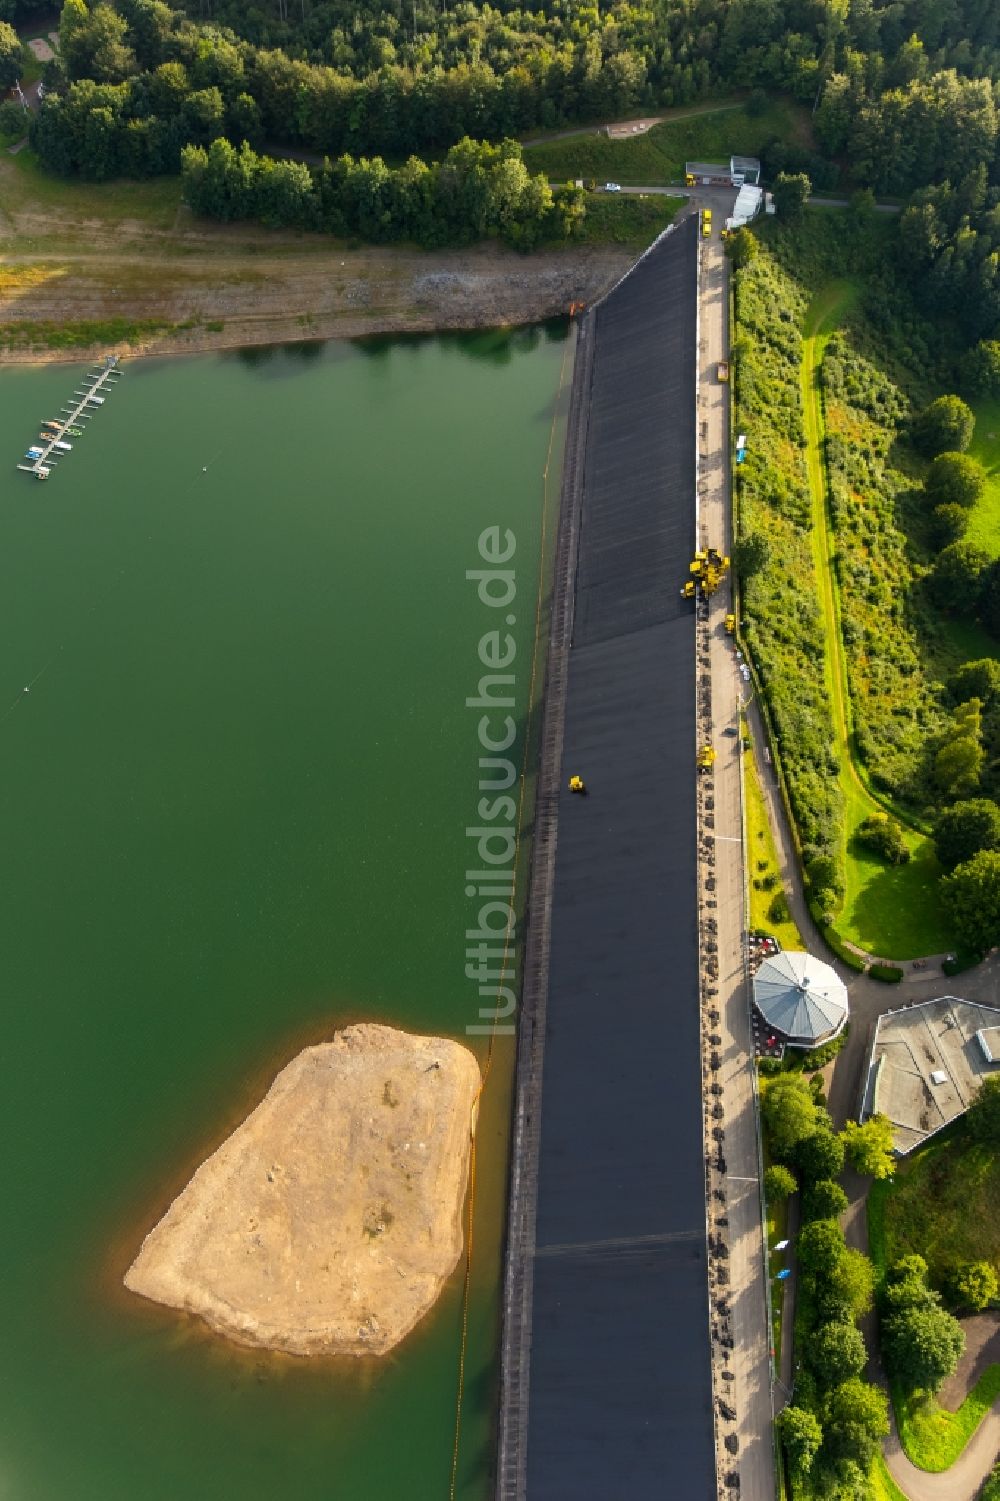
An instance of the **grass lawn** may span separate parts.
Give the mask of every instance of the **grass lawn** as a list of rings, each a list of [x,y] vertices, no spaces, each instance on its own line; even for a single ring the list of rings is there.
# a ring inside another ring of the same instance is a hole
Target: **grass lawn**
[[[988,477],[985,493],[972,512],[966,537],[989,552],[994,557],[1000,556],[1000,399],[984,400],[973,403],[977,427],[968,453],[984,467]]]
[[[137,181],[123,179],[105,183],[88,183],[51,175],[41,168],[34,153],[26,148],[13,158],[5,153],[0,162],[0,202],[11,214],[36,209],[50,209],[56,214],[63,212],[75,220],[92,219],[111,224],[129,220],[141,222],[155,228],[169,229],[174,223],[181,200],[180,175]]]
[[[950,1262],[984,1260],[1000,1266],[1000,1151],[969,1140],[959,1122],[899,1163],[891,1185],[874,1185],[869,1200],[869,1220],[873,1259],[879,1252],[887,1265],[913,1251],[926,1259],[932,1280],[940,1279]]]
[[[804,948],[801,936],[793,919],[777,924],[768,915],[768,909],[776,893],[783,890],[776,849],[753,756],[747,754],[744,758],[744,780],[749,898],[749,919],[751,928],[760,928],[774,935],[783,949],[800,950]],[[770,886],[754,885],[773,880]]]
[[[829,282],[812,300],[804,325],[801,383],[808,474],[812,501],[812,548],[825,621],[827,682],[833,704],[835,740],[840,766],[839,781],[845,804],[846,893],[844,907],[835,924],[838,933],[878,956],[891,959],[908,959],[953,948],[953,940],[941,914],[935,881],[939,871],[930,840],[914,832],[905,836],[912,855],[909,864],[893,868],[854,848],[852,836],[863,819],[886,810],[869,793],[853,754],[850,702],[840,626],[840,611],[834,560],[837,539],[829,522],[823,449],[824,431],[819,372],[826,341],[858,296],[858,285],[846,279]]]
[[[870,1478],[872,1501],[909,1501],[905,1494],[901,1491],[889,1472],[883,1457],[879,1454],[873,1463]]]
[[[670,223],[687,200],[679,197],[592,194],[587,196],[586,215],[583,225],[582,243],[605,243],[626,244],[644,248]]]
[[[918,1395],[905,1397],[894,1391],[893,1398],[901,1442],[910,1460],[924,1470],[938,1472],[948,1469],[957,1459],[1000,1392],[1000,1363],[988,1368],[955,1414],[942,1408],[933,1397]]]
[[[786,1237],[787,1215],[787,1202],[767,1200],[767,1242],[769,1250]],[[772,1282],[771,1294],[772,1310],[772,1345],[776,1370],[780,1370],[781,1359],[783,1287],[783,1282]],[[769,1256],[769,1275],[772,1279],[788,1264],[786,1252],[772,1252]]]
[[[589,179],[618,181],[622,183],[658,185],[682,181],[685,160],[727,160],[731,154],[758,155],[766,142],[774,137],[799,140],[808,139],[808,112],[788,101],[778,99],[771,102],[763,113],[751,115],[745,105],[729,106],[660,123],[641,136],[613,139],[599,133],[554,140],[524,149],[525,161],[531,172],[544,172],[550,180]]]

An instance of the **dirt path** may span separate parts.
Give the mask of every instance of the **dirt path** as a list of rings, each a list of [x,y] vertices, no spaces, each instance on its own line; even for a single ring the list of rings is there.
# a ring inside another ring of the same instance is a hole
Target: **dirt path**
[[[743,100],[724,103],[709,102],[703,105],[666,112],[657,115],[570,129],[524,139],[519,143],[526,147],[547,144],[553,142],[584,137],[603,132],[613,135],[633,134],[633,127],[639,127],[641,133],[660,123],[673,123],[702,115],[733,111],[743,107]]]

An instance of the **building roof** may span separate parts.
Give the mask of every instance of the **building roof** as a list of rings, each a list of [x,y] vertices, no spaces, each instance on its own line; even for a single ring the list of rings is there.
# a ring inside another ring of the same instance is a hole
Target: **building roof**
[[[878,1111],[892,1122],[894,1147],[899,1154],[907,1154],[967,1110],[983,1080],[1000,1070],[1000,1010],[948,995],[890,1011],[880,1016],[873,1035],[858,1118],[863,1121]]]
[[[763,962],[754,979],[754,1000],[765,1022],[792,1041],[812,1042],[828,1036],[841,1028],[849,1012],[846,987],[831,967],[806,952],[779,952]]]
[[[744,156],[733,155],[730,160],[731,169],[733,173],[737,173],[751,171],[759,172],[760,168],[760,159]]]
[[[724,163],[705,163],[690,161],[685,163],[685,172],[696,177],[722,177],[728,179],[731,175],[731,166]]]

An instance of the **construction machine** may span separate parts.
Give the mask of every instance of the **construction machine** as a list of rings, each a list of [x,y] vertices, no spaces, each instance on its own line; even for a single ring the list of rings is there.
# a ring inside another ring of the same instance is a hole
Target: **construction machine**
[[[713,547],[697,551],[691,563],[689,571],[691,576],[682,589],[682,595],[686,598],[693,598],[698,592],[707,597],[713,594],[726,576],[730,565],[730,559]]]

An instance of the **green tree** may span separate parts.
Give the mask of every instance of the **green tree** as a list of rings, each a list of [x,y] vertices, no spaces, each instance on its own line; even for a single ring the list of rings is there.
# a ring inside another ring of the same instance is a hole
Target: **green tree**
[[[916,1253],[902,1257],[888,1269],[880,1295],[880,1307],[884,1317],[909,1307],[936,1305],[940,1300],[937,1294],[929,1288],[927,1262]]]
[[[978,853],[941,880],[942,899],[945,910],[962,944],[975,952],[985,954],[1000,941],[1000,852],[989,850]]]
[[[809,1474],[823,1438],[822,1428],[814,1413],[804,1408],[789,1405],[777,1415],[776,1424],[790,1469],[795,1476],[801,1479]]]
[[[979,1501],[1000,1501],[1000,1462],[994,1468],[986,1482],[980,1496]]]
[[[963,453],[971,442],[975,424],[975,419],[970,407],[956,395],[944,395],[932,401],[916,418],[913,429],[913,441],[918,450],[931,458],[948,452]]]
[[[20,77],[24,67],[25,56],[21,42],[14,28],[5,21],[0,19],[0,96],[14,84]]]
[[[961,703],[977,697],[986,709],[1000,696],[1000,662],[993,658],[982,658],[964,663],[952,673],[948,680],[948,687],[954,702]]]
[[[983,850],[1000,851],[1000,806],[990,798],[976,798],[955,803],[940,814],[934,824],[933,835],[937,857],[946,871],[951,871]]]
[[[781,1164],[775,1164],[767,1169],[765,1175],[765,1191],[767,1199],[771,1201],[781,1202],[797,1191],[798,1186],[796,1178],[789,1168]]]
[[[66,0],[60,18],[60,53],[70,79],[91,79],[100,83],[117,83],[136,71],[137,65],[134,53],[127,43],[127,22],[107,4],[98,4],[90,11],[83,0]]]
[[[874,1269],[869,1258],[859,1251],[847,1248],[830,1273],[825,1286],[817,1289],[817,1304],[824,1321],[854,1320],[863,1316],[872,1306],[874,1291]]]
[[[839,1184],[828,1179],[821,1179],[810,1184],[803,1195],[802,1214],[803,1220],[836,1219],[846,1210],[848,1203],[847,1195]]]
[[[799,1264],[804,1274],[814,1281],[821,1282],[830,1277],[845,1253],[846,1249],[843,1233],[837,1223],[831,1220],[817,1220],[804,1226],[799,1236],[797,1249]]]
[[[807,1358],[819,1382],[825,1387],[836,1386],[853,1377],[860,1376],[867,1362],[867,1352],[862,1334],[854,1325],[842,1322],[833,1322],[821,1326],[811,1334],[807,1349]]]
[[[935,548],[943,548],[963,538],[969,523],[969,512],[959,504],[950,503],[936,506],[932,512],[930,524],[931,539]]]
[[[789,1159],[799,1141],[816,1130],[818,1116],[816,1106],[806,1081],[799,1074],[782,1074],[770,1082],[762,1097],[762,1112],[772,1152],[781,1160]]]
[[[981,702],[977,699],[971,699],[955,708],[952,714],[952,735],[941,746],[934,757],[934,776],[939,787],[948,795],[960,797],[974,791],[979,782],[984,758],[982,739]]]
[[[958,1322],[941,1307],[932,1305],[904,1308],[883,1321],[881,1340],[887,1371],[909,1391],[920,1390],[936,1392],[944,1380],[954,1371],[965,1345],[965,1336]]]
[[[750,532],[741,536],[734,544],[732,560],[737,575],[741,581],[745,582],[760,572],[768,561],[769,547],[767,540],[762,533]]]
[[[811,181],[805,173],[792,173],[780,172],[775,179],[773,186],[773,194],[775,210],[780,217],[792,222],[801,218],[807,200],[811,192]]]
[[[979,603],[982,577],[990,561],[989,554],[976,544],[964,540],[950,544],[939,554],[928,578],[931,594],[938,607],[956,613],[973,614]]]
[[[848,1121],[842,1134],[847,1156],[854,1168],[859,1174],[877,1179],[884,1179],[892,1176],[894,1168],[893,1142],[891,1121],[883,1114],[875,1113],[862,1126],[853,1121]]]
[[[889,1431],[887,1396],[879,1389],[854,1376],[833,1389],[828,1398],[824,1428],[827,1447],[832,1457],[839,1460],[854,1461],[866,1470],[870,1467],[879,1442]]]
[[[821,1128],[798,1140],[794,1150],[794,1160],[800,1171],[804,1182],[810,1183],[835,1179],[844,1168],[844,1145],[829,1129]]]
[[[961,1263],[949,1275],[947,1281],[949,1295],[958,1305],[976,1312],[980,1311],[997,1298],[999,1288],[997,1274],[992,1264],[987,1261]]]
[[[734,267],[738,270],[750,264],[755,258],[758,252],[758,242],[749,228],[744,227],[733,233],[726,243],[726,252]]]
[[[943,452],[932,461],[925,482],[925,490],[928,502],[932,506],[956,504],[968,509],[976,505],[985,490],[986,475],[980,464],[962,452]]]
[[[973,392],[984,395],[995,395],[1000,393],[1000,342],[992,340],[983,340],[965,359],[966,383]]]
[[[1000,1075],[994,1075],[983,1081],[966,1115],[966,1129],[975,1140],[992,1144],[1000,1143]]]

